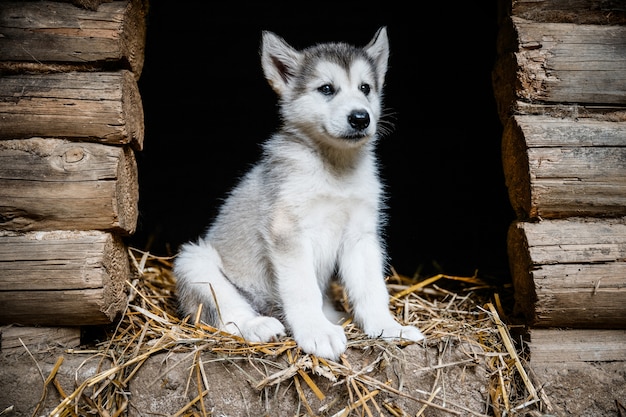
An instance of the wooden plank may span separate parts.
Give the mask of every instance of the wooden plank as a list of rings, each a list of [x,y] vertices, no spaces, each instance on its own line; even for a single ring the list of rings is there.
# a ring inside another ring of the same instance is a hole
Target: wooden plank
[[[39,350],[44,349],[50,346],[61,346],[65,348],[74,348],[80,346],[81,335],[81,331],[80,327],[33,327],[11,326],[0,326],[0,349],[3,353],[22,352],[25,350],[24,345],[30,350]]]
[[[511,113],[517,113],[521,110],[520,103],[550,104],[573,103],[584,105],[622,106],[626,104],[626,34],[626,26],[590,25],[559,23],[535,23],[514,16],[501,28],[498,40],[498,56],[493,73],[494,92],[501,120],[505,123]]]
[[[512,276],[515,292],[515,313],[524,316],[529,324],[536,327],[608,328],[626,328],[626,235],[626,218],[589,220],[573,219],[547,220],[534,223],[516,221],[509,230],[508,247]]]
[[[569,330],[551,329],[531,329],[529,348],[531,364],[561,363],[592,362],[626,361],[626,330],[578,329]]]
[[[578,216],[615,217],[626,215],[626,126],[626,122],[614,122],[590,119],[575,120],[545,116],[514,116],[508,121],[503,134],[502,151],[505,176],[511,202],[520,219],[537,218],[559,218]]]
[[[21,234],[0,230],[0,318],[0,323],[11,324],[57,326],[73,326],[103,324],[111,323],[122,313],[126,305],[126,281],[130,279],[130,266],[125,246],[119,236],[97,231],[72,231],[34,232]]]
[[[137,167],[133,151],[127,147],[115,147],[95,143],[73,142],[56,139],[33,138],[29,139],[0,141],[0,227],[6,230],[24,231],[41,230],[110,230],[125,234],[132,234],[136,228],[138,213],[138,178]]]
[[[136,151],[142,149],[144,134],[144,116],[139,89],[131,72],[123,70],[114,72],[83,73],[77,72],[45,74],[19,74],[2,77],[0,84],[0,139],[18,139],[42,136],[96,142],[114,145],[131,144]]]
[[[0,10],[0,61],[5,61],[3,70],[18,67],[20,63],[31,64],[26,67],[31,71],[36,70],[44,71],[61,63],[69,63],[75,65],[77,69],[127,68],[133,72],[135,79],[139,78],[144,62],[146,31],[147,2],[140,0],[108,2],[90,10],[77,7],[67,3],[48,1],[27,2],[19,1],[3,1]]]

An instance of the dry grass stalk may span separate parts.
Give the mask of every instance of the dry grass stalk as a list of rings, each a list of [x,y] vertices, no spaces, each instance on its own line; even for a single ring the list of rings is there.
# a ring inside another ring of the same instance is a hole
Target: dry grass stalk
[[[126,312],[107,342],[100,345],[94,354],[109,361],[112,365],[84,381],[69,395],[53,384],[64,398],[51,415],[58,416],[93,415],[107,417],[122,415],[128,406],[127,389],[134,375],[151,355],[166,352],[190,352],[195,364],[189,376],[188,386],[193,380],[198,391],[196,397],[177,412],[175,416],[208,415],[203,400],[209,389],[201,353],[213,352],[216,361],[224,361],[236,366],[236,360],[245,360],[265,376],[260,378],[249,375],[250,382],[259,390],[282,385],[294,389],[304,415],[317,416],[304,393],[305,385],[320,400],[333,396],[324,393],[310,376],[317,375],[333,382],[334,389],[343,391],[346,402],[334,416],[362,415],[367,416],[382,415],[403,416],[407,413],[395,404],[377,399],[384,392],[423,404],[417,415],[421,415],[429,408],[441,409],[451,415],[486,415],[452,402],[440,393],[439,375],[446,367],[471,365],[477,358],[451,363],[440,363],[428,369],[438,374],[430,391],[413,390],[410,395],[403,391],[401,374],[398,388],[372,377],[369,372],[394,353],[378,341],[366,338],[351,322],[345,325],[350,348],[362,349],[376,347],[381,353],[366,369],[356,370],[343,355],[340,363],[302,353],[291,338],[269,343],[251,343],[194,320],[180,320],[176,315],[175,282],[172,272],[171,259],[155,257],[137,250],[131,250],[131,259],[137,272],[136,278],[129,282],[129,294]],[[526,373],[507,331],[490,299],[494,297],[493,289],[477,277],[458,277],[441,274],[418,282],[394,273],[387,282],[391,294],[391,309],[401,321],[418,325],[427,336],[429,346],[446,346],[450,340],[469,342],[481,348],[492,373],[489,387],[490,415],[501,416],[514,414],[539,404],[537,393]],[[461,288],[457,293],[442,287],[439,282],[452,283]],[[317,412],[322,413],[337,404],[328,404]],[[275,361],[276,357],[287,357],[286,364]],[[93,350],[73,351],[73,353],[93,354]],[[339,292],[338,302],[345,302],[345,297]],[[495,304],[501,308],[498,296]],[[516,384],[521,377],[523,385]]]

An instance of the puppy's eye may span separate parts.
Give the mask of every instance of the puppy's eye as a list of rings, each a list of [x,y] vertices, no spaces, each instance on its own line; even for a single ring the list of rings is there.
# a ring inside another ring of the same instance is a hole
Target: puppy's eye
[[[335,89],[332,85],[328,84],[323,84],[325,85],[320,86],[317,90],[324,95],[329,96],[334,94],[335,93]]]
[[[360,88],[361,92],[366,96],[370,94],[371,89],[370,85],[366,83],[362,83],[364,84],[361,84],[359,88]]]

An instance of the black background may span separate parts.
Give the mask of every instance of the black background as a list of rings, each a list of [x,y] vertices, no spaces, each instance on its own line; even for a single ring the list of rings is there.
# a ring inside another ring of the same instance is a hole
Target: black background
[[[490,77],[496,53],[497,17],[496,2],[417,2],[412,8],[375,3],[352,2],[338,3],[244,4],[236,2],[198,8],[199,3],[157,1],[150,4],[145,63],[139,83],[144,108],[146,132],[143,152],[137,153],[140,179],[140,215],[137,233],[129,239],[132,246],[160,255],[174,254],[181,243],[197,238],[209,225],[223,197],[259,155],[259,144],[278,127],[275,96],[262,75],[259,56],[261,30],[272,30],[298,48],[325,41],[343,41],[359,45],[367,44],[380,26],[387,25],[391,51],[385,91],[386,119],[393,122],[394,131],[379,142],[378,152],[389,199],[388,222],[385,239],[394,269],[406,275],[442,272],[449,274],[478,274],[501,281],[509,279],[505,232],[514,218],[504,183],[500,151],[502,128],[496,110]]]

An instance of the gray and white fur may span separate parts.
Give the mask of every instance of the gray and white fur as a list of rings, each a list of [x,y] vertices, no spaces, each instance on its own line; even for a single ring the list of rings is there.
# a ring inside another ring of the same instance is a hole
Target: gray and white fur
[[[378,173],[375,149],[382,108],[382,93],[389,53],[387,32],[385,27],[379,29],[369,44],[361,48],[342,43],[320,44],[298,51],[274,33],[263,32],[261,54],[263,72],[278,97],[282,124],[279,130],[264,143],[262,157],[231,192],[206,234],[196,242],[183,244],[174,264],[181,314],[194,316],[202,303],[201,320],[211,325],[253,341],[270,341],[290,333],[304,352],[336,360],[348,345],[345,333],[339,322],[348,314],[336,311],[326,291],[335,276],[345,289],[351,308],[350,315],[369,337],[418,341],[424,337],[415,326],[402,326],[389,311],[389,297],[384,280],[386,257],[381,239],[383,192]]]

